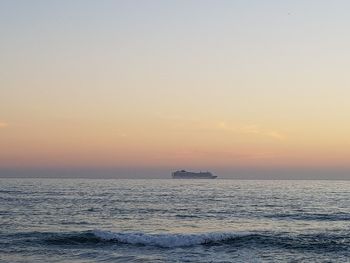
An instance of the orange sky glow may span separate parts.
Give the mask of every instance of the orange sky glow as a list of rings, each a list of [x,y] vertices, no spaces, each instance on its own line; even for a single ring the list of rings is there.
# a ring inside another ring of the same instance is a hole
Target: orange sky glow
[[[319,167],[350,169],[350,80],[348,72],[350,65],[350,36],[346,33],[350,25],[350,19],[344,7],[332,5],[332,16],[326,16],[329,9],[327,2],[319,2],[317,8],[310,3],[295,1],[287,4],[254,2],[249,5],[243,1],[224,1],[219,4],[209,1],[150,2],[108,1],[104,6],[90,1],[80,7],[69,3],[54,6],[45,1],[17,4],[8,2],[0,4],[1,31],[0,68],[0,168],[23,167],[164,167],[169,169],[186,168],[201,169],[247,167]]]

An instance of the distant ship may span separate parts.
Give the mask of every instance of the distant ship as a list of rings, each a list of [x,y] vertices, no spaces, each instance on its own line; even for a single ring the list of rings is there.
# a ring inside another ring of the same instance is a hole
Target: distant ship
[[[216,175],[215,177],[212,173],[208,172],[189,172],[184,170],[180,170],[172,173],[172,178],[175,179],[213,179],[218,177]]]

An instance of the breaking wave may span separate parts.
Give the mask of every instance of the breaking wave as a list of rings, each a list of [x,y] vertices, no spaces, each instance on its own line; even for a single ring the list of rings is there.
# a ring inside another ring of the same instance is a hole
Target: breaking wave
[[[191,234],[187,233],[164,233],[154,234],[142,232],[116,232],[101,230],[90,230],[81,232],[28,232],[12,234],[0,234],[0,244],[11,247],[15,244],[31,245],[76,246],[107,246],[114,243],[136,246],[150,246],[162,248],[187,247],[202,245],[212,245],[216,246],[225,245],[242,248],[254,246],[257,247],[272,248],[270,247],[296,250],[311,251],[334,252],[345,251],[349,252],[350,244],[350,239],[347,231],[336,232],[329,234],[317,233],[313,233],[293,235],[281,232],[218,232],[196,233]]]
[[[235,238],[245,236],[250,234],[248,233],[220,232],[203,233],[193,234],[172,234],[168,233],[160,234],[149,234],[141,232],[132,232],[128,233],[94,230],[93,234],[98,238],[105,241],[116,241],[122,243],[137,245],[144,245],[164,247],[175,247],[190,246],[213,243],[231,240]]]

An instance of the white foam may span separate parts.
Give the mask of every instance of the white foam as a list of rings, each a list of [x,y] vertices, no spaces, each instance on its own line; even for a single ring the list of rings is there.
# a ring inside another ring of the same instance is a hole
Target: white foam
[[[246,235],[250,233],[219,232],[202,233],[190,234],[174,234],[170,233],[154,234],[150,234],[139,232],[115,232],[98,230],[94,230],[93,232],[95,236],[103,240],[109,241],[114,240],[122,243],[133,244],[138,244],[154,246],[165,247],[177,247],[198,245],[207,243],[223,241]]]

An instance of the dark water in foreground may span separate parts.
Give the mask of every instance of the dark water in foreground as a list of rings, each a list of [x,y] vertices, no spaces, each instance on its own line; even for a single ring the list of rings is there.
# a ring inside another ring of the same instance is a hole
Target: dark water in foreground
[[[0,179],[0,262],[212,262],[350,262],[350,182],[334,181],[247,181],[225,180],[84,180],[14,179]]]

